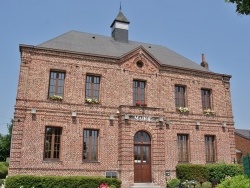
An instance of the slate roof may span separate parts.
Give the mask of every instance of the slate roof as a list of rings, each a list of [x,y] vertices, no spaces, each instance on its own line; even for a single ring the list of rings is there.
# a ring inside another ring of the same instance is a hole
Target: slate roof
[[[235,133],[238,135],[248,139],[250,139],[250,130],[240,129],[235,129]]]
[[[127,42],[129,43],[115,41],[112,37],[110,37],[99,35],[82,32],[74,31],[70,31],[50,40],[39,45],[36,46],[39,47],[48,48],[52,49],[69,51],[83,53],[107,56],[116,57],[118,58],[140,46],[142,46],[155,58],[162,64],[168,65],[185,68],[198,70],[207,72],[211,72],[198,64],[184,57],[165,47],[160,45],[150,44],[132,41]]]

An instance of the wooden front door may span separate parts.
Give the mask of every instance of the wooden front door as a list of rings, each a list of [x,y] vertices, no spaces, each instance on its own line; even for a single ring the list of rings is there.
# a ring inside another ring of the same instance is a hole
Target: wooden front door
[[[134,137],[134,182],[152,182],[151,173],[151,141],[150,137],[147,132],[142,131],[140,131],[136,133]]]

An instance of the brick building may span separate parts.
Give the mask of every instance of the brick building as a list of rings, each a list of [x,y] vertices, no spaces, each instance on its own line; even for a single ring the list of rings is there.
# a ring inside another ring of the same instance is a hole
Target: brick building
[[[179,163],[188,163],[200,164],[220,162],[232,163],[235,159],[234,128],[230,92],[230,75],[214,73],[208,69],[208,65],[203,54],[201,65],[197,64],[163,46],[132,41],[128,39],[129,22],[121,11],[111,25],[112,31],[111,37],[74,31],[69,32],[36,46],[20,45],[21,59],[20,72],[15,109],[10,162],[9,175],[23,174],[46,175],[91,175],[121,178],[123,188],[127,188],[138,182],[153,182],[160,187],[165,187],[165,180],[175,177],[175,166]]]
[[[235,139],[236,155],[237,163],[242,163],[242,157],[248,154],[250,154],[250,130],[240,129],[235,129]]]

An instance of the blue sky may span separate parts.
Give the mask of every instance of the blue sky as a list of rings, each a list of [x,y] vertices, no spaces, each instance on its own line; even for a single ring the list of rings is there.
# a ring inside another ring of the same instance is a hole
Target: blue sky
[[[235,5],[231,4],[227,4],[222,0],[191,0],[187,1],[173,0],[138,0],[134,1],[130,0],[122,0],[122,10],[124,14],[130,22],[129,39],[132,40],[163,45],[199,64],[201,61],[201,53],[205,54],[210,70],[214,72],[232,75],[231,84],[231,93],[234,115],[235,127],[239,129],[250,129],[248,120],[250,115],[250,100],[248,95],[250,91],[249,83],[250,79],[248,74],[250,67],[249,59],[250,51],[250,42],[249,38],[250,28],[250,16],[242,16],[235,14]],[[76,0],[67,1],[59,0],[45,0],[41,1],[27,0],[12,0],[10,1],[0,0],[0,57],[1,61],[0,66],[0,133],[6,134],[7,130],[6,126],[10,121],[13,116],[18,80],[20,61],[19,44],[36,45],[69,31],[74,30],[98,34],[107,36],[111,36],[111,32],[110,25],[119,12],[120,1],[114,0],[94,0],[90,1]]]

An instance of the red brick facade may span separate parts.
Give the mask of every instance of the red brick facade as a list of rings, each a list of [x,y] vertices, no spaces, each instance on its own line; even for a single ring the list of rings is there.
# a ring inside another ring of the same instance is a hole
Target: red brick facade
[[[10,176],[18,174],[51,175],[90,175],[105,176],[106,171],[118,171],[118,176],[122,181],[122,188],[129,188],[134,182],[134,135],[139,131],[145,131],[150,135],[151,143],[151,179],[157,184],[164,188],[166,179],[175,178],[175,167],[178,163],[177,134],[188,134],[188,159],[191,164],[206,164],[205,147],[205,135],[213,135],[215,139],[215,162],[221,162],[232,163],[235,159],[234,127],[230,93],[230,85],[226,75],[161,65],[143,48],[138,48],[119,59],[59,51],[31,46],[21,46],[21,63],[17,97],[16,101],[9,174]],[[45,126],[62,127],[60,154],[60,160],[56,161],[44,160],[44,149]],[[99,131],[98,140],[98,160],[94,162],[83,162],[83,129],[94,129]],[[55,101],[48,98],[50,70],[60,70],[65,72],[64,95],[62,101]],[[87,74],[100,75],[100,100],[98,104],[90,104],[85,102],[85,86]],[[145,81],[146,86],[145,92],[147,107],[133,106],[133,83],[134,79]],[[176,110],[174,88],[176,84],[186,86],[186,101],[189,113],[181,113]],[[205,115],[202,110],[201,93],[202,88],[212,89],[211,101],[215,115]],[[140,116],[141,120],[131,119],[125,120],[125,115]],[[144,117],[155,117],[154,121],[143,120]],[[135,64],[139,60],[143,62],[143,67],[139,67]],[[72,118],[72,112],[77,112],[75,122]],[[36,109],[36,114],[32,118],[31,109]],[[165,176],[165,171],[170,171],[170,176]],[[226,128],[222,127],[223,122],[226,122]],[[200,126],[196,127],[199,121]],[[163,117],[163,122],[159,119]],[[111,115],[114,119],[110,120]]]
[[[237,154],[236,153],[237,157],[237,162],[240,163],[242,162],[242,157],[250,153],[250,137],[247,137],[238,133],[235,133],[235,145],[237,150],[239,150]],[[247,130],[245,131],[249,133],[249,130]]]

